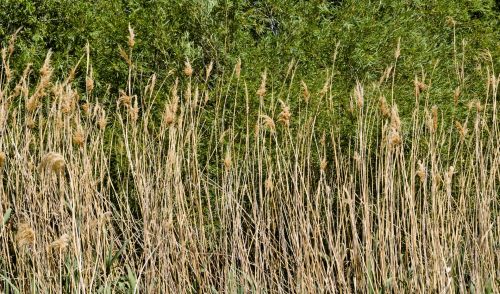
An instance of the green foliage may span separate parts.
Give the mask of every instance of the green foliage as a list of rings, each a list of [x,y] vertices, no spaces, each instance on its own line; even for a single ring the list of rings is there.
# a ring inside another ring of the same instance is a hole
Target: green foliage
[[[456,79],[454,59],[454,45],[459,59],[462,53],[462,40],[466,40],[465,50],[467,71],[472,72],[477,61],[469,56],[479,56],[480,50],[490,50],[498,70],[500,59],[500,6],[491,0],[429,1],[411,0],[393,1],[316,0],[312,1],[276,0],[267,1],[229,0],[159,0],[155,1],[137,0],[104,0],[84,1],[62,0],[7,0],[0,2],[0,39],[5,45],[9,35],[21,26],[15,62],[19,71],[28,61],[40,65],[49,47],[55,52],[55,68],[64,73],[83,55],[85,43],[90,42],[98,92],[102,93],[110,85],[112,94],[126,86],[116,81],[126,81],[128,67],[118,55],[118,46],[126,47],[128,24],[134,28],[137,38],[134,56],[140,78],[155,72],[164,78],[171,69],[180,70],[186,58],[190,59],[195,69],[200,69],[211,60],[215,61],[214,76],[221,75],[223,68],[231,68],[238,58],[242,58],[245,75],[251,80],[250,89],[258,87],[261,72],[268,67],[273,73],[270,82],[284,79],[286,66],[292,59],[299,62],[297,76],[307,82],[311,89],[321,88],[324,72],[331,67],[337,41],[340,45],[337,63],[334,91],[339,95],[339,104],[345,104],[355,81],[370,82],[378,79],[386,67],[394,62],[394,50],[401,39],[401,56],[397,65],[397,83],[407,88],[395,95],[404,115],[412,106],[413,78],[423,70],[432,78],[437,105],[446,105],[453,90],[459,83]],[[483,90],[478,80],[466,80],[464,90],[465,96]]]

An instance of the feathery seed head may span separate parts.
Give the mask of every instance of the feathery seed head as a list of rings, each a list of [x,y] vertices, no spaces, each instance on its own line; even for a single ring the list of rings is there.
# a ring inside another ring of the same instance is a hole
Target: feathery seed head
[[[135,43],[135,34],[132,27],[131,26],[129,22],[128,29],[129,31],[128,44],[130,48],[134,47]]]
[[[398,132],[401,130],[401,123],[398,111],[398,108],[396,104],[394,104],[391,109],[391,122],[390,124],[392,128]]]
[[[206,104],[209,100],[209,95],[208,90],[205,90],[204,99],[204,103]]]
[[[85,102],[82,106],[82,109],[85,115],[87,115],[87,116],[91,114],[91,109],[90,111],[91,105],[89,102]]]
[[[0,152],[0,170],[3,167],[6,160],[6,156],[5,152],[1,151]]]
[[[459,133],[461,139],[464,139],[467,135],[468,131],[467,126],[467,124],[462,125],[459,121],[455,121],[455,126],[457,130]]]
[[[165,107],[163,117],[164,120],[167,125],[167,126],[172,124],[174,122],[176,115],[171,109],[171,106],[167,104]]]
[[[18,28],[15,33],[11,35],[11,36],[8,43],[8,47],[9,55],[12,55],[14,51],[15,47],[15,42],[17,38],[17,34],[20,32],[21,28]]]
[[[205,80],[208,81],[210,74],[213,69],[213,61],[211,61],[207,67],[206,70],[206,75]]]
[[[266,115],[261,115],[261,118],[263,118],[263,125],[272,133],[274,133],[276,128],[275,125],[274,120],[270,117]]]
[[[29,112],[34,112],[39,106],[39,100],[37,95],[32,95],[26,102],[26,110]]]
[[[415,76],[414,84],[415,88],[415,96],[419,96],[421,92],[427,89],[427,85],[420,81],[419,80],[417,76]]]
[[[68,234],[64,234],[60,236],[60,238],[54,241],[49,245],[49,249],[57,251],[60,253],[65,250],[68,246],[70,242],[71,238]]]
[[[419,180],[423,183],[425,181],[426,177],[426,169],[422,162],[419,159],[418,164],[418,169],[416,173],[416,175],[421,179]]]
[[[364,89],[360,82],[358,80],[356,83],[356,88],[355,86],[354,92],[356,99],[356,104],[359,110],[360,109],[363,107],[364,93]]]
[[[193,73],[193,69],[188,58],[187,60],[186,58],[184,70],[184,74],[189,77],[191,77]]]
[[[66,85],[65,91],[63,93],[61,97],[62,101],[62,106],[61,111],[64,113],[69,113],[76,109],[77,102],[79,98],[79,95],[77,90],[73,90],[70,85]]]
[[[35,128],[36,124],[35,120],[30,116],[31,117],[26,118],[26,126],[31,129]]]
[[[86,79],[86,90],[89,94],[90,93],[93,91],[94,87],[94,78],[93,80],[92,76],[87,76]]]
[[[310,97],[310,93],[308,89],[307,84],[302,80],[301,79],[301,84],[303,91],[303,97],[305,102],[308,103],[309,103]]]
[[[321,97],[325,96],[328,92],[330,84],[330,81],[328,77],[328,73],[327,75],[327,79],[326,77],[325,82],[323,85],[323,87],[320,91],[319,94]]]
[[[383,117],[390,117],[391,115],[391,109],[390,109],[386,100],[385,96],[380,96],[379,101],[379,108],[381,113]]]
[[[326,134],[324,130],[320,139],[320,143],[322,147],[325,147],[326,141]]]
[[[389,142],[389,146],[393,148],[399,146],[402,142],[401,136],[397,130],[393,129],[389,134],[389,138],[388,136]]]
[[[240,78],[241,72],[241,58],[238,58],[237,62],[235,66],[235,74],[238,80]]]
[[[101,114],[98,120],[98,125],[101,130],[104,130],[106,128],[107,122],[107,118],[106,113],[104,109],[102,109],[101,112]]]
[[[223,161],[224,165],[227,171],[228,170],[231,168],[232,163],[232,159],[230,151],[228,150],[226,153],[225,157]]]
[[[267,75],[267,71],[264,71],[262,74],[261,84],[259,88],[256,93],[260,98],[264,97],[266,93],[266,85]]]
[[[7,59],[7,48],[3,48],[2,51],[2,62],[4,71],[6,78],[7,81],[10,81],[12,74],[12,72],[10,68],[9,62]]]
[[[139,110],[138,103],[138,99],[136,95],[134,95],[133,98],[133,106],[129,107],[129,113],[131,118],[133,122],[136,122],[138,120]]]
[[[279,115],[278,121],[282,123],[287,127],[291,126],[290,125],[290,121],[291,115],[289,107],[284,102],[280,100],[280,101],[282,105],[282,111]]]
[[[484,107],[481,103],[479,99],[472,99],[468,104],[469,111],[470,110],[474,109],[478,112],[481,112],[484,108]]]
[[[171,99],[170,105],[171,109],[170,109],[174,114],[177,113],[179,100],[178,91],[178,82],[179,82],[178,78],[177,78],[172,88],[171,95],[172,96]]]
[[[50,80],[50,78],[53,72],[53,70],[51,66],[51,60],[52,52],[50,49],[47,54],[43,65],[41,69],[40,70],[41,77],[41,81],[46,81]]]
[[[65,163],[64,157],[59,153],[53,152],[49,152],[42,157],[40,166],[40,170],[50,170],[55,173],[59,173],[64,169]]]
[[[458,100],[461,93],[461,91],[460,86],[457,86],[454,92],[454,104],[455,106],[458,105]]]
[[[35,241],[35,233],[33,229],[31,228],[29,224],[25,223],[21,223],[18,227],[18,229],[15,238],[18,245],[20,247],[33,245]]]
[[[119,105],[125,105],[126,107],[130,107],[132,101],[132,97],[126,94],[126,93],[124,90],[120,89],[119,92],[119,97],[118,101],[117,101]]]
[[[74,130],[73,137],[73,143],[76,145],[83,146],[83,145],[85,141],[85,134],[82,128],[80,127],[79,126],[75,132]]]
[[[397,59],[400,57],[400,49],[401,39],[399,36],[397,44],[397,48],[396,48],[394,56],[396,60]]]
[[[128,66],[132,66],[132,61],[126,51],[120,46],[118,48],[120,56],[124,59]]]
[[[254,127],[254,136],[257,137],[259,136],[260,130],[260,124],[257,122]]]
[[[191,83],[189,82],[185,90],[184,96],[185,100],[183,101],[187,101],[190,102],[192,97],[192,90]]]
[[[269,176],[265,181],[265,183],[264,183],[266,191],[272,191],[274,187],[274,184],[271,177]]]
[[[438,109],[436,105],[435,105],[431,107],[432,115],[432,127],[433,131],[437,131],[438,125]]]
[[[320,169],[323,173],[325,171],[328,163],[326,159],[327,158],[323,158],[320,163]]]

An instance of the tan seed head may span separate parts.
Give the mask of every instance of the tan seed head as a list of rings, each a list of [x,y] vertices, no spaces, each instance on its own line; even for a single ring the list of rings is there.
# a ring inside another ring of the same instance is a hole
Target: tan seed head
[[[6,160],[6,156],[5,152],[1,151],[0,152],[0,168],[2,168],[3,167]]]
[[[308,103],[309,103],[310,97],[310,93],[308,89],[307,85],[302,79],[301,84],[303,91],[303,97],[305,102]]]
[[[35,241],[35,233],[33,229],[26,223],[22,223],[18,226],[18,230],[15,237],[17,243],[19,247],[33,245]]]
[[[133,29],[129,23],[128,27],[129,33],[128,44],[130,48],[134,47],[135,43],[135,34],[133,30]]]
[[[189,61],[190,60],[186,60],[185,62],[184,73],[186,76],[191,77],[193,73],[193,69]]]
[[[262,75],[261,84],[259,88],[256,93],[258,96],[262,98],[266,93],[266,85],[267,75],[267,71],[264,71]]]
[[[64,234],[60,236],[60,238],[54,241],[49,245],[49,249],[51,249],[57,251],[61,253],[63,251],[67,248],[69,244],[71,239],[69,235],[68,234]]]
[[[49,170],[53,172],[58,173],[62,171],[65,165],[65,161],[63,156],[59,153],[53,152],[49,152],[42,157],[40,167],[41,170]]]
[[[323,158],[320,163],[320,169],[323,173],[325,171],[328,163],[326,159],[327,158]]]

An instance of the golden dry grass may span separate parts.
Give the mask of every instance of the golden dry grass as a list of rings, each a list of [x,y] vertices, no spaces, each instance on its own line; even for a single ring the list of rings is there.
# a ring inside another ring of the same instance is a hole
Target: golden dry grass
[[[165,92],[152,76],[145,90],[134,94],[130,76],[127,88],[116,95],[117,113],[108,110],[93,93],[94,82],[88,57],[85,93],[79,93],[73,82],[76,68],[62,82],[53,79],[49,53],[34,86],[27,69],[16,81],[7,69],[11,53],[5,52],[0,83],[0,215],[5,217],[0,228],[0,292],[129,292],[158,293],[199,292],[256,292],[260,293],[361,292],[499,292],[500,244],[499,186],[500,136],[497,114],[497,95],[500,78],[489,69],[484,78],[487,90],[471,105],[466,119],[445,125],[441,111],[432,105],[431,86],[415,79],[415,112],[403,122],[396,105],[385,98],[368,99],[366,92],[374,92],[396,73],[389,69],[373,88],[355,84],[350,109],[355,120],[354,137],[343,137],[335,122],[325,128],[316,126],[319,107],[335,113],[330,92],[332,77],[316,95],[304,82],[294,82],[293,67],[288,81],[303,88],[300,97],[291,97],[289,92],[280,92],[267,85],[265,72],[259,89],[249,90],[240,75],[242,63],[238,62],[228,82],[209,92],[204,90],[213,65],[208,66],[203,82],[193,79],[193,69],[187,60],[183,86],[177,80],[168,91],[170,99],[163,105],[156,100],[157,94]],[[121,51],[132,67],[133,32],[130,28],[129,52]],[[250,108],[252,98],[260,101],[256,110]],[[164,109],[160,119],[154,118],[156,109]],[[234,121],[241,108],[244,121]]]

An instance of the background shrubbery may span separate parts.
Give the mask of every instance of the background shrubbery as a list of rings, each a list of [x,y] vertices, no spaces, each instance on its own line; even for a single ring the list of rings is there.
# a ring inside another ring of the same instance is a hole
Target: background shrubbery
[[[457,84],[453,60],[454,38],[459,59],[462,53],[462,40],[466,41],[467,65],[472,64],[479,50],[490,50],[498,68],[500,52],[500,3],[491,0],[429,1],[361,1],[347,0],[283,1],[230,1],[204,0],[110,1],[106,0],[84,1],[56,0],[43,1],[25,0],[5,0],[0,3],[0,40],[5,44],[10,34],[21,27],[15,61],[19,69],[29,62],[41,64],[48,49],[53,49],[56,70],[65,71],[82,56],[86,42],[91,44],[95,75],[102,92],[109,83],[114,88],[124,87],[115,81],[125,81],[127,66],[119,57],[118,46],[126,46],[127,29],[129,22],[136,32],[137,44],[135,58],[141,73],[156,73],[163,77],[172,69],[181,69],[186,58],[190,59],[196,70],[214,59],[216,73],[221,73],[223,68],[232,67],[237,58],[241,58],[247,75],[257,84],[265,67],[272,69],[270,80],[282,79],[288,63],[293,59],[300,63],[297,75],[308,83],[321,87],[323,80],[316,78],[330,68],[337,43],[340,43],[335,91],[342,95],[351,90],[356,79],[369,82],[378,79],[386,66],[392,62],[397,42],[401,37],[401,57],[398,64],[398,83],[406,85],[408,92],[398,96],[401,103],[412,90],[414,76],[422,70],[432,74],[434,88],[441,100],[435,103],[448,102],[448,97]],[[475,81],[465,81],[471,87],[469,93],[475,91]],[[474,67],[466,66],[467,70],[472,71]],[[440,64],[433,70],[437,60]]]

